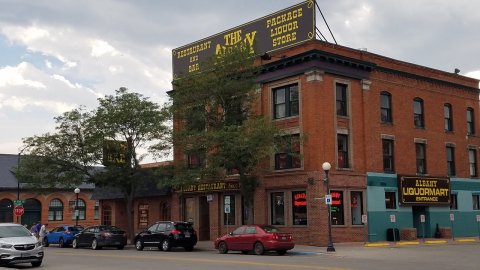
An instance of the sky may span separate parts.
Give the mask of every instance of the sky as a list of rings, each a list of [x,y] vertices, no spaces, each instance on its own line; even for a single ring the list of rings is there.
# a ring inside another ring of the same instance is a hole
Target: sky
[[[98,107],[97,98],[114,94],[116,89],[127,87],[130,91],[140,93],[154,102],[162,104],[168,100],[166,92],[172,88],[172,49],[197,41],[302,2],[298,0],[204,0],[200,1],[156,0],[0,0],[0,154],[18,154],[22,146],[22,138],[54,132],[55,124],[54,117],[83,105],[89,110]],[[480,0],[405,0],[401,1],[369,0],[337,0],[317,2],[338,44],[352,48],[365,50],[392,58],[448,72],[458,68],[461,75],[480,79],[480,15]],[[333,41],[318,10],[317,26],[329,42]]]

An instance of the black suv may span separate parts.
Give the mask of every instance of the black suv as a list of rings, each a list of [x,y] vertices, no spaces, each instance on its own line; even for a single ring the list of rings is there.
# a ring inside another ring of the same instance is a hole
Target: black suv
[[[134,241],[136,249],[140,251],[144,249],[144,247],[157,247],[164,251],[169,251],[173,247],[183,247],[187,251],[192,251],[197,242],[197,235],[191,223],[187,222],[158,221],[146,230],[136,235]]]

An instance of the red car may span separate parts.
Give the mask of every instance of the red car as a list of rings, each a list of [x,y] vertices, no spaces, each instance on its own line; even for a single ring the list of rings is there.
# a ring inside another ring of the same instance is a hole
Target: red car
[[[221,237],[216,239],[214,243],[215,249],[218,249],[219,253],[224,254],[230,250],[241,251],[244,255],[253,250],[256,255],[261,255],[266,251],[275,251],[280,255],[284,255],[288,250],[293,249],[295,245],[291,234],[289,233],[281,232],[279,228],[269,225],[244,225]]]

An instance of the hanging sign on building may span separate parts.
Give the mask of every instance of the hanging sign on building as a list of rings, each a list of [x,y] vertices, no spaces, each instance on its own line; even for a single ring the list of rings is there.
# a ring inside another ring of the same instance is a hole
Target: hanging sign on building
[[[215,55],[219,55],[233,47],[240,46],[251,49],[252,54],[257,55],[295,45],[315,38],[315,6],[313,0],[309,0],[304,2],[282,10],[253,21],[209,37],[172,50],[172,60],[173,78],[175,79],[193,72],[201,71],[202,62]]]
[[[199,183],[187,184],[179,187],[179,191],[186,193],[204,192],[225,191],[235,191],[240,190],[240,183],[237,181],[233,181],[229,182],[225,181],[221,181],[217,182],[207,182]]]
[[[138,207],[138,212],[139,214],[138,218],[139,224],[138,222],[139,228],[147,228],[149,224],[149,205],[147,204],[140,204]]]
[[[399,199],[399,203],[403,205],[450,205],[450,178],[434,177],[408,176],[398,176]]]

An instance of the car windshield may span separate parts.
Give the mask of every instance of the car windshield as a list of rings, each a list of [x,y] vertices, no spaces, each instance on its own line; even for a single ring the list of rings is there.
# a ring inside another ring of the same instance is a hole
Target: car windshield
[[[0,238],[17,237],[21,237],[32,236],[32,235],[29,230],[22,226],[0,226]]]
[[[266,232],[271,233],[276,232],[280,232],[282,231],[278,228],[273,226],[267,225],[266,226],[262,226],[262,229]]]
[[[100,229],[102,231],[117,232],[121,232],[123,231],[119,228],[114,226],[101,226]]]
[[[68,227],[68,231],[79,231],[83,230],[83,227],[79,226],[75,227]]]

